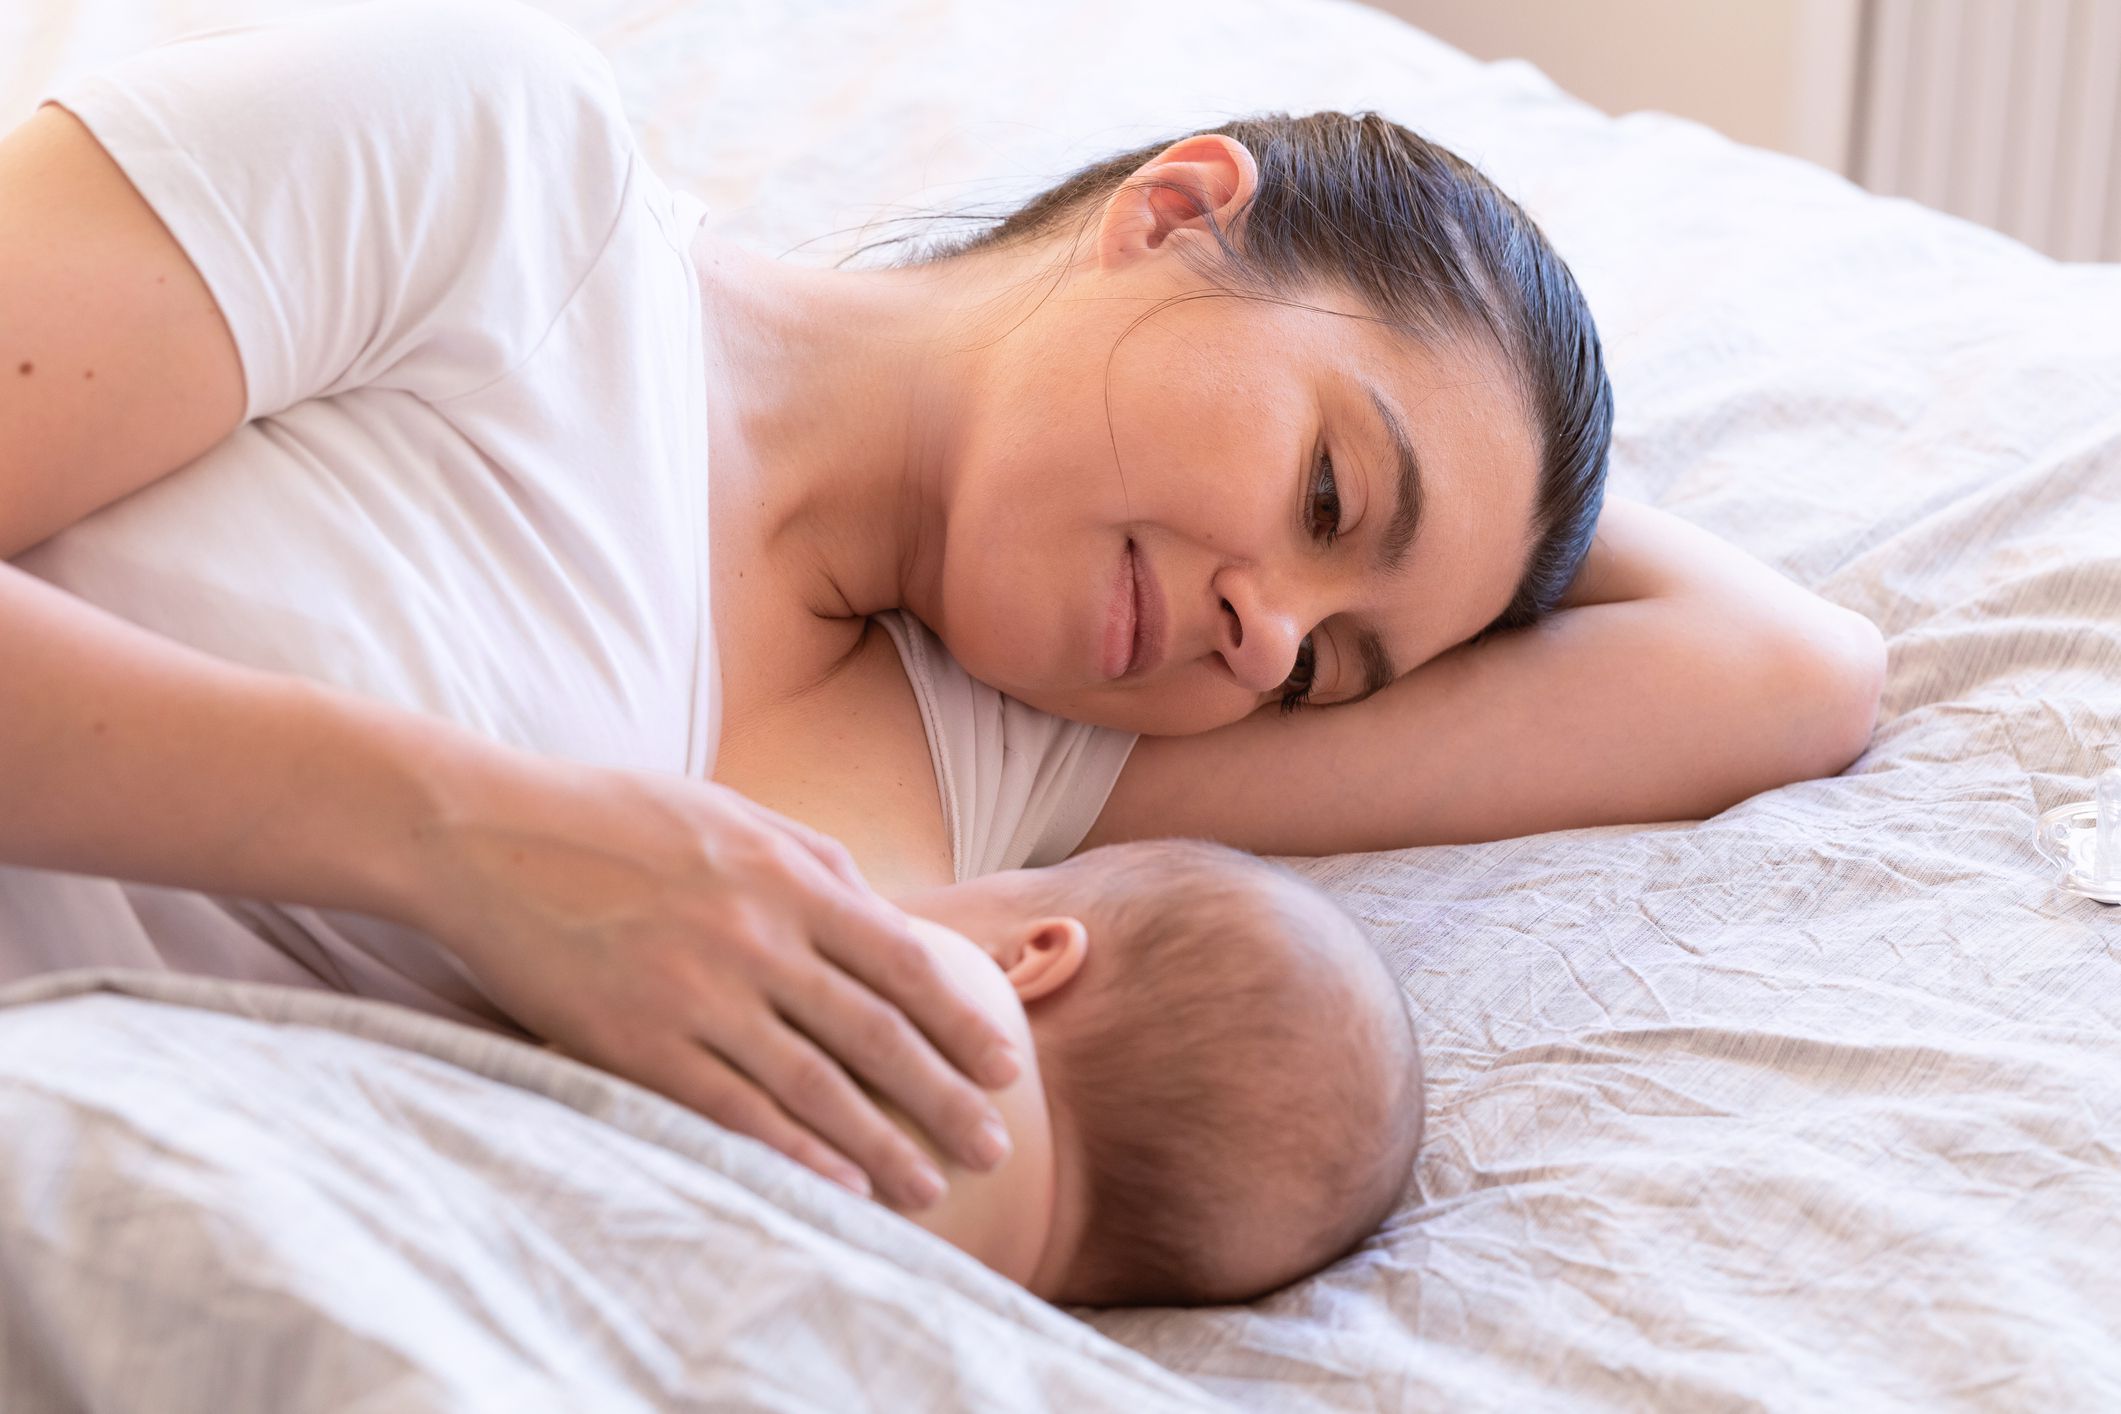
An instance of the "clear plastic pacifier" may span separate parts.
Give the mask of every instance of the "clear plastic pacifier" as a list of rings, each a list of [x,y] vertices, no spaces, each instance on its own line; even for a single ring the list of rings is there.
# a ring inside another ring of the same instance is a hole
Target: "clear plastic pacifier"
[[[2058,806],[2041,815],[2037,840],[2043,853],[2066,871],[2059,885],[2064,891],[2111,905],[2121,904],[2121,766],[2105,770],[2096,783],[2094,800]]]

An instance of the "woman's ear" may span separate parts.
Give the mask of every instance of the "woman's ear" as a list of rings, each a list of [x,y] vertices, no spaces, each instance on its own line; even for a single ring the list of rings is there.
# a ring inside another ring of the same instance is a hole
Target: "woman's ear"
[[[1027,1003],[1057,991],[1077,975],[1086,956],[1088,945],[1087,929],[1079,919],[1068,916],[1048,916],[1021,924],[1016,959],[1004,972],[1014,987],[1020,1001]]]
[[[1175,142],[1135,172],[1109,200],[1098,234],[1100,260],[1107,264],[1129,259],[1137,252],[1159,247],[1173,231],[1190,228],[1206,232],[1200,209],[1212,212],[1227,232],[1258,186],[1257,160],[1241,142],[1224,134],[1198,133]],[[1191,200],[1159,184],[1173,183],[1191,192]]]

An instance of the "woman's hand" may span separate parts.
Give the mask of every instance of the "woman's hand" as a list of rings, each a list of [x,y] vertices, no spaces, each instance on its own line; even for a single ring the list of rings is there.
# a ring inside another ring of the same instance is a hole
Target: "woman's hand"
[[[990,1169],[1009,1151],[997,1110],[953,1065],[995,1087],[1014,1080],[1019,1062],[997,1025],[942,977],[901,912],[870,889],[840,844],[715,783],[542,759],[444,799],[425,854],[424,896],[415,902],[416,923],[456,952],[496,1003],[556,1049],[658,1091],[866,1195],[873,1187],[908,1209],[926,1207],[944,1191],[937,1169],[855,1084],[852,1071],[973,1169]]]

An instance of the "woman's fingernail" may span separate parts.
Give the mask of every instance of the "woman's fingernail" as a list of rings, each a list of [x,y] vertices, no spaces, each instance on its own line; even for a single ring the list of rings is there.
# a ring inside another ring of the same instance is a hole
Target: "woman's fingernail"
[[[1008,1085],[1018,1077],[1020,1066],[1014,1047],[1005,1042],[998,1042],[989,1048],[982,1058],[980,1069],[984,1083],[991,1088]]]
[[[868,1198],[872,1196],[873,1190],[867,1175],[858,1169],[849,1167],[837,1169],[834,1174],[835,1180],[859,1197]]]
[[[905,1185],[910,1205],[917,1208],[924,1208],[932,1205],[942,1197],[945,1188],[944,1181],[939,1171],[927,1164],[920,1164],[910,1171]]]
[[[971,1145],[974,1163],[983,1168],[991,1168],[1001,1163],[1011,1151],[1011,1141],[1006,1129],[996,1118],[984,1121],[976,1132]]]

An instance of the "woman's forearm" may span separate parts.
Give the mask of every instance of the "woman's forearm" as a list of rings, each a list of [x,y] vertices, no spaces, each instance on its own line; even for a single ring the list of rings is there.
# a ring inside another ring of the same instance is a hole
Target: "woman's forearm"
[[[454,724],[312,683],[239,666],[157,636],[0,561],[0,863],[357,911],[411,923],[423,836],[444,783],[501,765],[515,752]]]
[[[1084,846],[1169,834],[1201,835],[1263,852],[1303,855],[1483,841],[1586,826],[1707,818],[1755,794],[1798,780],[1837,773],[1862,752],[1875,719],[1883,670],[1882,641],[1867,620],[1825,602],[1706,533],[1646,507],[1609,503],[1598,546],[1562,610],[1537,626],[1438,655],[1363,703],[1282,717],[1271,710],[1199,737],[1141,739]]]
[[[1838,628],[1828,618],[1789,638],[1762,622],[1720,612],[1715,603],[1653,598],[1595,604],[1562,611],[1534,630],[1448,653],[1394,686],[1399,700],[1380,709],[1387,726],[1428,735],[1423,775],[1407,777],[1410,806],[1392,823],[1373,819],[1372,832],[1394,831],[1402,844],[1475,842],[1571,828],[1709,818],[1751,797],[1796,781],[1836,775],[1862,753],[1875,716],[1878,688],[1862,664],[1867,626],[1850,615]]]
[[[1418,778],[1437,810],[1423,826],[1444,839],[1491,839],[1552,829],[1706,818],[1777,785],[1837,774],[1861,755],[1875,722],[1886,658],[1876,625],[1817,596],[1696,525],[1636,502],[1608,502],[1590,558],[1557,613],[1537,628],[1446,653],[1392,685],[1401,698],[1380,715],[1431,740],[1435,763]]]
[[[1882,636],[1871,622],[1815,595],[1731,544],[1668,512],[1630,501],[1609,500],[1588,559],[1557,614],[1537,629],[1445,655],[1403,684],[1436,700],[1402,709],[1425,719],[1454,709],[1469,721],[1487,765],[1463,764],[1451,772],[1460,791],[1487,795],[1485,804],[1452,804],[1459,837],[1472,840],[1602,824],[1704,819],[1754,795],[1801,780],[1836,775],[1863,753],[1874,726],[1886,666]]]
[[[496,743],[456,724],[310,682],[230,664],[144,631],[0,561],[0,863],[368,913],[421,929],[471,967],[480,988],[524,1029],[569,1054],[656,1090],[859,1191],[887,1194],[907,1210],[925,1207],[945,1186],[916,1144],[855,1089],[855,1076],[885,1094],[956,1160],[983,1170],[999,1159],[983,1133],[1000,1115],[962,1071],[1001,1086],[1018,1074],[1007,1033],[938,970],[912,928],[838,857],[723,786],[662,774],[593,767]]]

